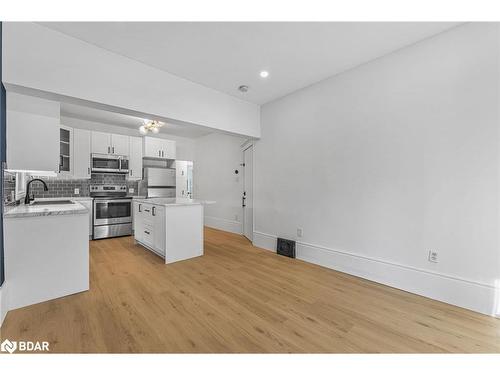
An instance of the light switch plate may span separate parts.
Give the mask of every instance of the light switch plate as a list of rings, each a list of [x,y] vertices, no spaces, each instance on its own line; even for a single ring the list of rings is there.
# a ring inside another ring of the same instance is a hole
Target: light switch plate
[[[135,189],[136,188],[129,188],[129,193],[134,193]]]
[[[74,191],[74,193],[75,195],[79,195],[79,188],[75,188]]]

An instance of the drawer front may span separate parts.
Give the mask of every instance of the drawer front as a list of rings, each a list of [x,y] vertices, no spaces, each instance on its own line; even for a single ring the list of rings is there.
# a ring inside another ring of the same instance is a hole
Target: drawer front
[[[142,241],[147,245],[153,247],[154,243],[154,227],[150,225],[145,221],[143,224],[142,229]]]

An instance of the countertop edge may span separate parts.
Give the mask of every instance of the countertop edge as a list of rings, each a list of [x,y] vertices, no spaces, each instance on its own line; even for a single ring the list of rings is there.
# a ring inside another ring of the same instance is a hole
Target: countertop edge
[[[43,210],[32,212],[34,211],[29,212],[29,211],[12,212],[22,206],[11,207],[4,212],[3,218],[6,219],[22,218],[33,217],[58,216],[88,214],[89,212],[87,208],[81,204],[76,201],[72,204],[78,206],[71,209],[61,210],[62,207],[48,207]]]
[[[170,207],[177,206],[188,206],[201,205],[205,204],[205,201],[201,201],[195,200],[191,202],[174,202],[170,203],[154,201],[156,199],[166,199],[164,198],[133,198],[134,201],[148,204],[152,204],[154,205],[167,207],[172,206]],[[174,199],[176,198],[172,198],[170,199]]]

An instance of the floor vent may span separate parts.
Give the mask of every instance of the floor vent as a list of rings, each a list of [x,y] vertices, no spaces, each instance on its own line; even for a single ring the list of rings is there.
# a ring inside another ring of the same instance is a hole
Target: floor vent
[[[295,252],[296,245],[295,241],[281,238],[277,238],[277,254],[285,256],[292,258],[296,258],[296,250]]]

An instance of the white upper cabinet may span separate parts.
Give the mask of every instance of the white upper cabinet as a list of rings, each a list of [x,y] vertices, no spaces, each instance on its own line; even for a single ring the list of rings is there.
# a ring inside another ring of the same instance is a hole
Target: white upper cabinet
[[[156,138],[148,137],[144,137],[144,156],[147,157],[152,157],[161,158],[161,143],[160,139]]]
[[[111,152],[111,135],[110,133],[106,133],[94,131],[91,132],[91,137],[92,153],[110,154]]]
[[[111,134],[111,148],[112,154],[119,155],[124,155],[129,156],[129,136],[115,134]]]
[[[60,103],[15,93],[7,92],[6,104],[7,168],[14,170],[50,171],[57,172],[59,168],[60,134]]]
[[[138,180],[142,179],[142,139],[139,137],[129,137],[129,180]]]
[[[150,157],[166,159],[176,159],[176,142],[174,141],[158,138],[148,137],[144,137],[144,157]]]
[[[60,125],[59,152],[59,168],[58,172],[62,175],[71,175],[73,172],[73,152],[74,154],[73,145],[73,129],[64,125]]]
[[[163,146],[163,157],[169,159],[176,159],[176,143],[175,141],[167,140],[162,140]]]
[[[129,156],[129,136],[108,133],[92,131],[92,153],[108,154],[121,155]]]
[[[90,157],[91,151],[91,131],[87,130],[79,129],[75,128],[73,131],[73,173],[74,177],[78,178],[91,179],[91,161]]]

